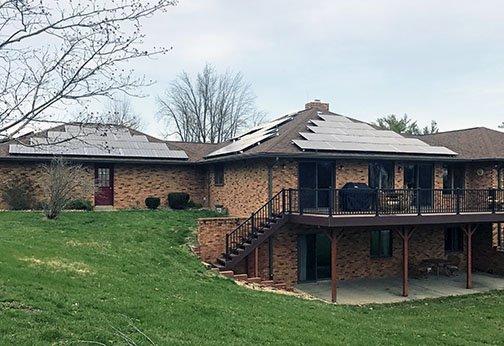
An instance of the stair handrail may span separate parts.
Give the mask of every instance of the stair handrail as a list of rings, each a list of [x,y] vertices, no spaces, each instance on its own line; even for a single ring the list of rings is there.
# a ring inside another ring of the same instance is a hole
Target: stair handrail
[[[241,232],[242,229],[247,229],[250,225],[250,231],[246,233],[246,236],[250,237],[259,230],[265,227],[265,225],[261,223],[261,218],[264,222],[273,216],[272,214],[284,215],[286,213],[285,196],[285,190],[284,188],[274,195],[264,204],[249,217],[238,225],[235,229],[226,234],[226,247],[225,252],[228,256],[232,251],[236,249],[237,245],[242,242],[237,240],[244,237],[245,232]],[[280,210],[274,210],[274,206],[279,207]]]

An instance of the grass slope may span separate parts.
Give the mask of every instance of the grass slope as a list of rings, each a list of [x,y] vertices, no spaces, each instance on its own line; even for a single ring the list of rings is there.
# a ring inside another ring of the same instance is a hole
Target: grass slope
[[[0,213],[0,344],[77,344],[88,342],[107,344],[117,343],[156,344],[350,344],[491,344],[504,343],[504,293],[494,293],[430,301],[383,306],[353,307],[337,306],[269,293],[248,290],[206,271],[184,245],[194,229],[196,217],[209,216],[203,212],[139,212],[66,213],[57,221],[44,220],[41,214],[8,212]]]

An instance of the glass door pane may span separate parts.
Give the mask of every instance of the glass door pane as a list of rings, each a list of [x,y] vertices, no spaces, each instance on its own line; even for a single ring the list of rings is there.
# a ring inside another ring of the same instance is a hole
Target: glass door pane
[[[316,171],[316,163],[312,162],[299,162],[299,183],[300,189],[299,193],[300,197],[300,207],[302,210],[307,209],[312,209],[316,207],[316,195],[315,191],[317,178]]]
[[[314,281],[316,280],[317,273],[317,269],[316,246],[316,239],[315,235],[298,235],[298,278],[299,282]]]
[[[317,280],[323,279],[327,279],[331,277],[331,256],[330,252],[331,250],[330,241],[328,237],[324,234],[316,234],[316,249],[317,271]]]
[[[329,208],[329,190],[332,186],[333,170],[333,166],[331,162],[321,162],[317,164],[317,189],[318,187],[317,206],[319,208]]]
[[[418,188],[422,190],[420,190],[420,206],[432,206],[433,196],[433,165],[429,164],[419,164],[418,167]]]

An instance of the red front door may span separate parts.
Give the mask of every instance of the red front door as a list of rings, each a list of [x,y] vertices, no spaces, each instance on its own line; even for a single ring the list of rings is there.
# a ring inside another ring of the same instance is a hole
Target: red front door
[[[113,167],[109,166],[96,166],[95,171],[95,205],[99,206],[102,205],[113,205]]]

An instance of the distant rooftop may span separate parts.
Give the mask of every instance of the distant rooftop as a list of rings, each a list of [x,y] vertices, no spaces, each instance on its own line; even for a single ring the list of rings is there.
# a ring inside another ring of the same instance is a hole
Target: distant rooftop
[[[451,149],[459,153],[459,159],[485,160],[490,159],[504,159],[504,132],[482,127],[471,128],[437,133],[415,137],[432,145],[441,145]]]

